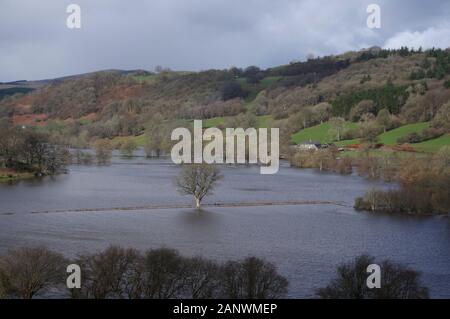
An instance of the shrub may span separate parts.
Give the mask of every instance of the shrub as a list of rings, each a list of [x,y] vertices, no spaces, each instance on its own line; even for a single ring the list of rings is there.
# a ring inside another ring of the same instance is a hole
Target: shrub
[[[434,128],[430,127],[432,128],[427,128],[422,131],[422,141],[425,141],[437,138],[443,135],[444,133],[442,129]]]
[[[429,140],[437,138],[443,135],[444,133],[442,129],[435,128],[431,127],[432,128],[427,128],[423,130],[421,134],[414,132],[407,135],[408,136],[401,137],[397,139],[397,143],[401,144],[408,143],[412,144],[414,143],[418,143]]]
[[[401,137],[397,139],[397,143],[401,144],[408,143],[418,143],[422,141],[422,137],[417,132],[413,132],[407,135],[408,136]]]
[[[362,137],[361,136],[361,132],[359,128],[351,128],[349,129],[344,129],[343,133],[342,134],[342,140],[350,140],[358,138]]]

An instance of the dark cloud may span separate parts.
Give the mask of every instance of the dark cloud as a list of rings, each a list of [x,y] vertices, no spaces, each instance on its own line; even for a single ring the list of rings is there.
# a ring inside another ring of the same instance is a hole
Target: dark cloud
[[[374,45],[393,47],[404,45],[450,47],[449,27],[450,5],[446,0],[430,2],[405,0],[333,0],[147,0],[126,1],[112,0],[39,0],[0,0],[0,81],[45,78],[109,68],[131,69],[140,68],[151,69],[158,64],[180,70],[198,70],[212,68],[225,68],[232,65],[243,66],[255,64],[265,67],[286,63],[294,59],[302,59],[309,54],[319,55],[340,53]],[[66,29],[66,7],[71,3],[80,4],[82,11],[82,28],[78,30]],[[366,25],[366,7],[372,3],[380,4],[382,11],[382,29],[369,30]]]

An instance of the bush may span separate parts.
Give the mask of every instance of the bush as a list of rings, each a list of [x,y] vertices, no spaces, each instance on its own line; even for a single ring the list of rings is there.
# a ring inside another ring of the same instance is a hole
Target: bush
[[[361,137],[361,130],[358,128],[352,128],[348,129],[344,129],[343,133],[342,134],[341,140],[349,140],[356,139]]]
[[[422,137],[417,132],[413,132],[407,135],[408,136],[401,137],[397,139],[397,143],[401,144],[408,143],[412,144],[414,143],[418,143],[422,141]]]
[[[421,142],[437,138],[443,135],[444,133],[442,129],[435,128],[431,127],[432,128],[427,128],[423,130],[421,134],[420,134],[416,132],[411,133],[406,136],[397,139],[397,143],[401,144],[408,143],[412,144]]]
[[[432,128],[427,128],[422,131],[422,141],[425,141],[437,138],[443,135],[444,133],[442,129],[434,128],[430,127]]]

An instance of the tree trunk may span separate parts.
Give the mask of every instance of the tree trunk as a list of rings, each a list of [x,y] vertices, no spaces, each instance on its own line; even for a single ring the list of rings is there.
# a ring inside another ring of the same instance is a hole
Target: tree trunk
[[[200,208],[200,204],[201,200],[199,198],[195,198],[196,206],[197,210],[198,209]]]

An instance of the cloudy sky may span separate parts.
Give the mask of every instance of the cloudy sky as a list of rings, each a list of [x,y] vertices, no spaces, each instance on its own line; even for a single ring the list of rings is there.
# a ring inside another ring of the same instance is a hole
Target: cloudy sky
[[[176,70],[199,70],[254,65],[268,67],[303,59],[310,54],[318,55],[335,54],[376,45],[386,47],[450,47],[450,0],[272,0],[131,0],[0,0],[0,81],[43,79],[104,69],[153,69],[157,64]],[[81,6],[81,29],[70,29],[66,27],[67,7],[71,2]],[[377,3],[381,9],[381,29],[368,29],[366,21],[368,16],[367,5]]]

